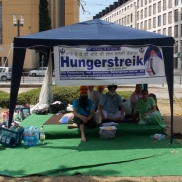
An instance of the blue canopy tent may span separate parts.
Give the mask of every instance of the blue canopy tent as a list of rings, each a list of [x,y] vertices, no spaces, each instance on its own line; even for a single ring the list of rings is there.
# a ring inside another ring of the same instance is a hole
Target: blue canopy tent
[[[167,81],[169,93],[171,113],[171,142],[172,144],[173,121],[173,49],[174,41],[173,37],[171,37],[159,34],[153,33],[124,26],[105,21],[98,19],[87,21],[59,28],[37,33],[14,38],[14,50],[13,54],[12,77],[10,94],[9,117],[9,127],[12,120],[17,98],[19,88],[21,79],[21,75],[23,67],[26,50],[27,48],[40,50],[47,51],[47,52],[55,46],[64,45],[70,46],[87,45],[149,45],[149,44],[158,46],[162,47],[165,65],[165,70]]]

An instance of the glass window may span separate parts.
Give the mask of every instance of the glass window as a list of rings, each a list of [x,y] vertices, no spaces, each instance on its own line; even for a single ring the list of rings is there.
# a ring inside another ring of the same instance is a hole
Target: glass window
[[[127,17],[127,24],[129,24],[129,14]]]
[[[139,20],[139,10],[137,13],[137,20]]]
[[[177,1],[179,0],[175,0],[175,6],[177,6],[179,2]]]
[[[148,24],[148,28],[151,29],[151,19],[149,19]]]
[[[154,17],[153,20],[153,28],[156,28],[156,17]]]
[[[149,16],[151,16],[152,7],[150,5],[149,8]]]
[[[143,30],[143,22],[141,22],[141,27],[139,28]]]
[[[0,66],[2,66],[2,57],[0,57]]]
[[[178,20],[178,10],[177,8],[174,12],[174,21],[177,22]]]
[[[168,7],[171,8],[172,8],[172,0],[168,0]]]
[[[141,19],[143,19],[143,10],[141,10]]]
[[[145,18],[147,18],[147,8],[145,8],[144,12],[145,10],[144,17]]]
[[[159,28],[158,33],[161,34],[161,29],[160,30]]]
[[[168,36],[172,36],[172,27],[169,27],[168,30]]]
[[[156,4],[154,4],[153,7],[153,14],[156,14]]]
[[[158,2],[158,12],[161,12],[161,2],[162,1]]]
[[[166,28],[163,29],[163,34],[166,35]]]
[[[172,23],[172,12],[169,12],[168,15],[168,23]]]
[[[139,30],[139,23],[137,23],[137,27]]]
[[[178,25],[174,26],[174,37],[177,38],[178,36]]]
[[[2,0],[0,3],[0,44],[4,44],[3,43],[2,37],[3,39],[2,34]]]
[[[133,22],[133,14],[131,14],[130,18],[130,22]]]
[[[174,47],[174,53],[178,53],[178,42],[176,40],[176,45]]]
[[[180,28],[181,36],[182,38],[182,23],[181,25],[181,30]]]
[[[166,14],[163,14],[163,25],[166,25]]]
[[[158,26],[161,26],[161,15],[159,15],[158,18]]]
[[[166,0],[163,0],[163,10],[167,10],[166,9],[167,4],[166,6]]]
[[[144,24],[144,30],[147,30],[147,21],[145,21]]]

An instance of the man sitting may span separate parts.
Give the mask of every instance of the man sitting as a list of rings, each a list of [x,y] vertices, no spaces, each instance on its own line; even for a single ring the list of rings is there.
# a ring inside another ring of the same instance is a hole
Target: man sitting
[[[98,108],[98,112],[99,112],[102,118],[102,122],[107,122],[107,120],[109,120],[117,122],[122,122],[124,115],[124,110],[122,98],[116,93],[117,85],[109,85],[108,88],[109,92],[108,92],[104,95],[103,96],[100,101],[99,104]],[[121,107],[121,111],[118,110],[119,106]]]
[[[106,87],[102,85],[98,85],[98,86],[96,86],[96,89],[99,94],[99,99],[101,99],[104,94],[103,92],[105,87]],[[101,101],[99,100],[99,101]]]
[[[73,104],[73,112],[75,116],[74,119],[74,124],[72,126],[68,125],[68,128],[79,127],[81,132],[81,140],[82,142],[86,142],[86,139],[84,131],[84,127],[89,128],[93,128],[97,126],[97,124],[95,120],[93,120],[94,108],[94,104],[92,100],[88,99],[88,87],[86,86],[80,86],[79,90],[80,94],[80,98],[74,101]]]

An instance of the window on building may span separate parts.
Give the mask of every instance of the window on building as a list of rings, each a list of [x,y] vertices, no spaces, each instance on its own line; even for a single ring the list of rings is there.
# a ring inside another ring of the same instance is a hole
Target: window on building
[[[166,14],[163,14],[163,25],[166,25]]]
[[[174,37],[177,38],[178,36],[178,25],[175,25],[174,28]]]
[[[152,8],[153,7],[149,6],[149,16],[151,16]]]
[[[177,0],[175,0],[175,6],[178,6],[179,1]]]
[[[121,19],[119,19],[119,23],[121,26]]]
[[[139,20],[139,10],[137,13],[137,20]]]
[[[124,18],[124,25],[126,25],[126,15]]]
[[[127,24],[129,24],[129,14],[127,17]]]
[[[131,14],[130,17],[130,22],[133,22],[133,14]]]
[[[144,29],[143,24],[143,22],[141,22],[141,27],[139,28],[143,30]]]
[[[163,34],[166,35],[166,28],[163,29]]]
[[[169,12],[168,15],[168,23],[172,23],[172,12]]]
[[[153,7],[153,14],[156,14],[156,4],[154,4]]]
[[[172,27],[168,27],[168,36],[172,36]]]
[[[156,17],[154,17],[153,20],[153,28],[156,28]]]
[[[177,22],[178,22],[178,10],[177,8],[174,12],[174,21]]]
[[[123,21],[124,21],[122,17],[122,26],[123,24],[124,26],[124,22]]]
[[[4,66],[2,64],[2,57],[0,57],[0,66]]]
[[[176,40],[176,45],[174,47],[174,53],[178,53],[178,42]]]
[[[145,8],[144,13],[144,18],[147,18],[147,8]]]
[[[145,0],[145,5],[147,5],[147,0]]]
[[[3,63],[5,66],[6,68],[8,65],[8,61],[7,57],[3,57],[4,61],[4,63]]]
[[[172,8],[172,0],[168,0],[168,7],[171,8]]]
[[[143,10],[141,10],[141,19],[143,19]]]
[[[158,4],[158,13],[161,12],[161,1],[159,1]]]
[[[182,38],[182,25],[181,23],[180,35]]]
[[[137,2],[137,7],[139,8],[140,7],[139,2],[139,0]]]
[[[158,33],[161,34],[161,29],[160,30],[159,28]]]
[[[166,6],[166,0],[163,0],[163,10],[167,10],[166,9],[167,4]]]
[[[141,0],[141,7],[143,7],[143,0]]]
[[[145,21],[144,24],[144,30],[147,30],[147,21]]]
[[[151,1],[153,0],[149,0],[149,4]]]
[[[148,28],[151,29],[151,19],[149,19],[148,24]]]
[[[161,26],[161,15],[159,15],[158,18],[158,26]]]
[[[137,29],[139,29],[139,23],[137,23]]]

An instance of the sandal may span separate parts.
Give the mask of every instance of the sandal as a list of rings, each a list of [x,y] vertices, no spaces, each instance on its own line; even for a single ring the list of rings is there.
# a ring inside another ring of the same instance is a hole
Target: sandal
[[[178,133],[173,133],[172,136],[173,138],[178,139],[182,139],[182,135],[179,131]]]

